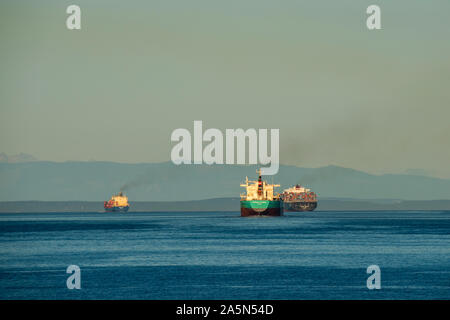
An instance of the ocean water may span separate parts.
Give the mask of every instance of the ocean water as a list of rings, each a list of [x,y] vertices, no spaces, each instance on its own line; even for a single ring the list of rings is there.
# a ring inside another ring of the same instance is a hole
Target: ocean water
[[[450,212],[405,212],[334,212],[286,213],[286,217],[258,218],[240,218],[238,212],[168,213],[76,213],[0,214],[0,299],[450,299]],[[369,290],[366,285],[368,265],[379,265],[381,272],[381,290]],[[78,265],[81,270],[81,290],[69,290],[66,285],[68,265]]]

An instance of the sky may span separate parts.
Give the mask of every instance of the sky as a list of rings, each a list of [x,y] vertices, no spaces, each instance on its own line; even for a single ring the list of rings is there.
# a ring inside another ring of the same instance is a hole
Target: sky
[[[8,154],[29,153],[41,160],[60,161],[82,161],[153,162],[168,161],[173,144],[170,140],[171,132],[179,127],[193,130],[193,120],[202,120],[205,128],[280,128],[280,163],[310,167],[335,165],[376,173],[420,172],[442,178],[450,178],[450,4],[449,0],[309,1],[228,0],[124,1],[17,1],[3,0],[0,4],[0,151]],[[369,31],[366,26],[366,7],[375,3],[381,7],[381,30]],[[66,25],[66,7],[72,4],[81,6],[81,30],[67,30]]]

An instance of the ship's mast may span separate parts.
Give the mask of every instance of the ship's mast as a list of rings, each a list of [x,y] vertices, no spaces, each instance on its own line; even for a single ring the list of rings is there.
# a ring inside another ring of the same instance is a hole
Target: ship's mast
[[[257,172],[259,177],[258,178],[258,196],[262,196],[263,192],[263,185],[261,175],[261,169],[257,170]]]

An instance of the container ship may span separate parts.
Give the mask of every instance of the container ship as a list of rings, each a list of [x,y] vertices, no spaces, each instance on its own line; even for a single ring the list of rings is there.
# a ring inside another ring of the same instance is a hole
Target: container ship
[[[104,207],[106,212],[127,212],[129,208],[128,197],[126,197],[121,191],[117,194],[112,196],[110,200],[104,202]]]
[[[246,193],[241,194],[240,206],[241,210],[241,217],[256,216],[283,216],[283,202],[278,195],[274,195],[274,188],[281,186],[274,184],[267,184],[261,177],[261,170],[258,170],[259,177],[257,181],[249,181],[247,176],[246,179],[246,183],[239,186],[246,188]]]
[[[287,211],[294,211],[298,212],[307,211],[313,211],[317,206],[317,195],[309,189],[303,187],[297,184],[296,186],[289,188],[284,190],[280,197],[283,201],[284,205],[284,209]]]

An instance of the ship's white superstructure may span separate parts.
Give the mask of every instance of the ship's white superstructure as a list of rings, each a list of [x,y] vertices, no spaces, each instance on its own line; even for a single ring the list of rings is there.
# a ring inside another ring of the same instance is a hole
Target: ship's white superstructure
[[[302,193],[309,192],[312,190],[307,188],[306,188],[300,185],[296,185],[296,186],[286,189],[282,192],[291,193]]]

